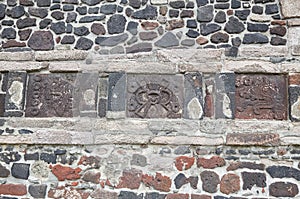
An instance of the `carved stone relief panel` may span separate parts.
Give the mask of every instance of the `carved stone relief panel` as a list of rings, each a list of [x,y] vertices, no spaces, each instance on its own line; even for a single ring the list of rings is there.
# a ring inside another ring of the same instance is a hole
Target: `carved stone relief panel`
[[[264,75],[244,74],[240,74],[236,76],[236,91],[235,95],[236,103],[235,117],[238,119],[268,119],[283,120],[287,119],[287,88],[286,77],[283,75]]]
[[[183,96],[184,90],[183,85],[183,80],[184,80],[182,75],[127,75],[127,116],[137,118],[181,118],[183,113]]]

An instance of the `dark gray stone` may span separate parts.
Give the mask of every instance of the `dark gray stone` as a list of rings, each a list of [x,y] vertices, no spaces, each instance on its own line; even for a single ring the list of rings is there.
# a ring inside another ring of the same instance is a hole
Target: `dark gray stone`
[[[110,73],[109,76],[108,96],[108,103],[107,110],[110,111],[125,111],[125,107],[126,91],[126,74],[123,72],[119,72],[121,73]]]
[[[241,20],[247,20],[248,15],[249,17],[250,11],[251,10],[236,10],[235,12],[235,16],[236,16]]]
[[[39,24],[39,28],[42,29],[43,29],[49,26],[52,22],[52,20],[50,19],[43,19],[45,20],[41,20]]]
[[[276,0],[254,0],[255,3],[267,3],[274,2]]]
[[[127,33],[123,33],[123,34],[115,36],[106,37],[102,36],[104,37],[97,37],[95,41],[95,43],[100,45],[103,46],[115,46],[121,43],[126,41],[128,39],[128,35]]]
[[[231,0],[231,7],[232,9],[236,9],[241,7],[241,1],[239,0]]]
[[[218,23],[222,23],[226,22],[226,13],[223,11],[219,11],[215,16],[215,17],[214,21]]]
[[[112,4],[106,4],[102,5],[100,9],[100,13],[106,14],[106,15],[110,14],[114,14],[116,12],[117,6],[118,5]]]
[[[18,19],[16,25],[17,23],[17,27],[20,29],[21,29],[29,27],[36,26],[36,19],[32,18],[25,18],[23,19]]]
[[[124,11],[122,10],[124,10],[122,6],[117,6],[117,12],[120,13]]]
[[[237,57],[238,53],[238,47],[234,46],[230,47],[225,49],[225,56],[232,57]]]
[[[171,9],[169,11],[169,17],[174,18],[178,17],[179,15],[179,10]]]
[[[104,35],[106,32],[105,27],[100,23],[93,23],[91,27],[91,32],[95,34],[96,35]]]
[[[234,37],[236,38],[232,38],[231,41],[233,46],[239,47],[240,46],[242,41],[241,40],[239,37]]]
[[[98,108],[98,115],[101,119],[102,118],[106,117],[107,105],[107,99],[103,98],[101,98],[99,99]]]
[[[188,1],[186,5],[186,8],[191,9],[193,9],[195,5],[194,6],[194,2],[190,1]]]
[[[243,32],[245,29],[244,24],[241,22],[236,18],[232,16],[233,17],[230,17],[228,22],[226,23],[225,27],[225,31],[231,34],[235,34]]]
[[[129,0],[129,5],[134,8],[137,9],[139,9],[141,5],[141,1],[139,0]]]
[[[208,24],[204,23],[202,24],[200,24],[200,28],[201,34],[205,36],[218,31],[221,30],[221,26],[217,24],[211,23]]]
[[[255,186],[263,188],[267,186],[266,181],[266,175],[265,173],[249,172],[242,172],[243,186],[243,190],[247,190],[247,189],[251,190],[253,186]]]
[[[153,44],[156,46],[166,48],[170,47],[179,46],[179,42],[176,36],[171,32],[167,32],[164,36]]]
[[[70,32],[71,34],[73,30],[73,26],[71,24],[67,24],[66,29],[66,33],[70,34]]]
[[[231,6],[230,5],[229,3],[220,3],[218,4],[214,4],[214,8],[217,9],[227,9]]]
[[[279,9],[277,4],[268,4],[267,6],[266,4],[265,13],[268,14],[274,14],[279,12]]]
[[[77,41],[76,44],[75,49],[82,50],[87,50],[91,49],[93,45],[93,41],[89,39],[84,37],[80,37]]]
[[[47,185],[43,184],[39,185],[29,185],[28,191],[32,197],[37,198],[45,198],[46,195]]]
[[[16,6],[14,7],[10,10],[7,11],[7,15],[13,18],[19,18],[25,14],[25,11],[23,6]]]
[[[90,6],[93,6],[98,4],[103,0],[81,0],[82,2]]]
[[[25,155],[24,153],[24,157],[25,161],[30,160],[39,160],[39,154],[37,151],[36,153],[30,154],[26,153]]]
[[[200,22],[208,22],[212,21],[212,20],[214,16],[214,7],[212,5],[209,5],[205,6],[198,8],[197,13],[197,20]]]
[[[73,11],[74,10],[74,6],[72,5],[63,5],[63,11]]]
[[[23,179],[27,180],[29,176],[29,172],[30,164],[20,163],[13,163],[11,170],[11,172],[12,176],[19,179]]]
[[[229,35],[225,33],[219,32],[215,33],[211,36],[211,42],[214,43],[218,44],[221,43],[227,43],[229,39]]]
[[[179,155],[183,155],[192,153],[191,152],[189,146],[181,146],[177,147],[174,151],[174,154]],[[191,73],[187,73],[185,79],[185,81],[192,81],[194,79],[191,79],[192,75]],[[200,92],[200,89],[197,91]],[[188,89],[187,87],[184,88]],[[188,78],[189,80],[186,79]],[[191,83],[193,82],[189,82]],[[201,79],[201,76],[200,77]]]
[[[132,18],[139,19],[151,20],[156,19],[156,18],[158,14],[157,9],[158,8],[150,5],[147,5],[146,8],[135,12],[132,14]]]
[[[85,6],[81,6],[83,7],[77,7],[76,10],[80,15],[86,15],[87,13],[87,7]]]
[[[132,13],[133,15],[134,10],[130,8],[126,8],[125,13],[127,17],[131,17]]]
[[[196,38],[201,34],[199,32],[191,29],[190,28],[186,34],[187,36],[192,38]]]
[[[55,23],[52,23],[50,27],[50,28],[54,33],[58,34],[62,34],[66,32],[66,26],[65,22],[59,22]]]
[[[20,133],[18,134],[32,134],[33,132],[33,131],[26,129],[21,129],[17,131]]]
[[[64,12],[60,11],[55,11],[51,13],[51,15],[54,19],[59,20],[65,19],[64,18]]]
[[[9,6],[13,6],[17,5],[17,1],[15,0],[7,0],[7,5]]]
[[[187,20],[187,25],[185,25],[189,28],[197,28],[197,24],[196,20]]]
[[[194,15],[194,11],[192,10],[182,10],[180,14],[180,18],[192,18]]]
[[[60,4],[55,4],[50,7],[50,11],[56,10],[60,10],[61,8]]]
[[[150,43],[139,43],[134,45],[133,45],[129,47],[126,47],[126,53],[133,53],[144,52],[148,52],[152,51],[152,44]]]
[[[177,189],[179,189],[184,185],[188,183],[187,177],[183,174],[181,173],[177,175],[174,180],[175,188]]]
[[[269,187],[269,192],[271,196],[278,197],[278,198],[285,197],[293,198],[299,193],[299,189],[297,185],[297,184],[292,183],[288,182],[274,182],[276,183],[272,183]]]
[[[10,26],[14,25],[14,21],[12,20],[2,20],[1,24],[4,26]]]
[[[61,43],[62,44],[73,44],[75,41],[75,37],[72,35],[66,35],[62,38]]]
[[[255,23],[256,24],[252,23],[247,23],[247,30],[251,32],[265,32],[269,30],[269,26],[267,24]]]
[[[263,7],[255,5],[252,7],[252,12],[255,14],[263,14]]]
[[[195,45],[195,40],[193,39],[185,39],[181,41],[181,45],[186,46],[191,46]]]
[[[293,178],[299,181],[300,181],[300,170],[296,169],[292,167],[282,166],[271,166],[266,169],[266,170],[272,178]]]
[[[88,23],[96,21],[103,21],[101,20],[105,19],[105,15],[101,15],[99,16],[88,16],[82,17],[79,21],[79,23]]]
[[[148,193],[150,192],[146,193],[145,198],[146,199],[165,199],[167,195],[166,194],[162,194],[154,192]]]
[[[40,160],[42,160],[48,163],[48,164],[53,163],[51,164],[56,164],[56,155],[51,153],[41,153],[40,158]]]
[[[270,41],[271,45],[277,45],[275,46],[282,45],[286,45],[287,41],[286,39],[279,37],[272,37],[271,39],[271,43]]]
[[[133,154],[132,159],[130,163],[132,164],[130,165],[135,165],[139,166],[144,167],[147,165],[147,158],[145,156],[137,154]]]
[[[198,7],[207,5],[208,4],[208,0],[196,0],[197,5]]]
[[[51,4],[51,0],[37,0],[36,3],[37,1],[37,6],[40,7],[49,7]]]
[[[172,8],[176,9],[185,8],[185,2],[183,1],[178,0],[176,1],[170,1],[169,4]]]
[[[268,43],[269,41],[268,37],[262,34],[258,33],[253,33],[255,34],[245,34],[243,40],[243,44],[257,44]]]
[[[127,191],[121,191],[118,197],[118,199],[143,199],[143,193],[142,193],[138,195],[136,193]]]
[[[82,27],[75,27],[74,30],[74,34],[78,36],[85,36],[89,34],[90,33],[88,28],[84,26],[80,26]]]
[[[125,29],[131,33],[131,34],[136,35],[137,34],[137,30],[138,24],[137,22],[130,21],[127,26],[127,29]]]
[[[11,152],[8,152],[0,153],[0,161],[5,162],[6,164],[10,164],[8,163],[19,161],[21,159],[21,155],[17,152],[9,151]]]
[[[4,28],[2,31],[1,36],[2,38],[11,39],[15,39],[16,37],[16,32],[14,28]]]
[[[77,17],[77,13],[73,12],[69,12],[68,14],[67,12],[67,17],[66,22],[68,23],[75,22]]]
[[[202,182],[202,186],[203,190],[209,193],[213,193],[217,192],[217,187],[220,182],[218,174],[212,171],[204,171],[200,173],[200,175]]]
[[[45,18],[48,14],[48,10],[44,8],[36,8],[30,7],[29,9],[28,7],[28,11],[30,15],[44,19],[42,18]]]
[[[2,178],[6,178],[10,175],[10,171],[4,166],[3,167],[0,163],[0,177]]]
[[[126,18],[122,15],[118,14],[114,14],[116,15],[111,16],[108,21],[107,24],[108,33],[110,34],[114,34],[123,33],[125,29],[126,22],[127,22]]]

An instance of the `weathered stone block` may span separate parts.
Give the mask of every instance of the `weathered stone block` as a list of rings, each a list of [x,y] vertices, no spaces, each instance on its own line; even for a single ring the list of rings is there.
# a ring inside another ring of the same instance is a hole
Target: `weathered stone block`
[[[239,119],[270,119],[283,120],[287,119],[287,92],[286,88],[287,86],[286,79],[284,75],[260,75],[240,74],[236,76],[236,87],[235,100],[236,104],[235,117]]]
[[[291,18],[300,17],[300,11],[299,13],[300,7],[300,3],[299,1],[289,0],[280,0],[282,14],[284,18]]]
[[[220,180],[218,174],[213,171],[203,171],[200,175],[201,179],[203,184],[202,185],[203,190],[210,193],[214,193],[217,192],[217,187],[219,183],[220,185]]]
[[[185,91],[183,113],[184,118],[191,119],[201,119],[203,116],[203,103],[202,82],[202,76],[200,73],[196,72],[194,73],[186,73],[184,76],[184,87]]]
[[[107,110],[110,111],[116,112],[125,111],[126,91],[126,74],[123,72],[119,72],[121,73],[113,73],[109,74],[108,87],[108,101]]]
[[[127,89],[127,116],[137,118],[181,118],[183,110],[183,76],[179,75],[172,76],[170,75],[128,75],[127,82],[128,82]]]
[[[12,176],[19,179],[23,179],[27,180],[29,176],[29,170],[30,164],[20,163],[14,163],[11,169]]]
[[[223,193],[228,194],[238,192],[240,189],[240,180],[239,176],[235,174],[229,173],[230,174],[226,174],[222,177],[220,185],[220,191]]]
[[[37,198],[44,198],[46,195],[47,185],[43,184],[39,185],[30,185],[28,189],[28,191],[32,197]]]
[[[288,182],[274,182],[276,183],[272,183],[269,187],[269,191],[271,196],[280,197],[295,197],[299,192],[299,190],[297,184],[292,183]]]
[[[241,145],[248,146],[253,145],[268,146],[272,145],[270,146],[278,145],[280,140],[280,139],[278,134],[266,133],[262,134],[258,133],[249,133],[245,134],[239,133],[230,133],[232,134],[227,134],[226,139],[226,144],[229,145]]]
[[[266,174],[264,173],[245,172],[242,172],[243,186],[243,190],[251,189],[252,187],[256,185],[258,187],[262,187],[262,188],[267,186],[266,181]]]

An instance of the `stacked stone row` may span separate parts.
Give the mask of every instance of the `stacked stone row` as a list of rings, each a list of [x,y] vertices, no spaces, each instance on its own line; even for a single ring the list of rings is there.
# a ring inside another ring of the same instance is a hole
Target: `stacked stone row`
[[[297,197],[299,192],[300,169],[293,166],[287,166],[282,163],[277,166],[274,159],[267,164],[263,163],[263,158],[269,159],[276,156],[283,160],[287,154],[294,155],[300,155],[300,148],[271,148],[252,151],[246,148],[227,148],[223,152],[221,148],[191,148],[187,146],[170,147],[162,146],[147,146],[151,148],[127,148],[123,146],[108,146],[81,148],[49,146],[45,147],[35,146],[2,146],[0,152],[0,194],[5,198],[25,197],[44,198],[75,198],[144,199],[154,198],[171,199],[197,199],[201,198],[210,199],[244,198]],[[232,160],[228,158],[231,154],[238,154],[241,159]],[[294,160],[295,165],[300,160]]]
[[[286,45],[285,36],[286,32],[285,21],[281,20],[278,2],[274,0],[255,0],[255,2],[234,0],[218,0],[214,1],[202,0],[185,2],[180,0],[173,1],[141,0],[109,0],[105,1],[95,0],[39,0],[35,2],[31,0],[14,1],[16,0],[8,0],[0,5],[1,37],[2,43],[0,47],[4,50],[50,50],[64,46],[68,48],[86,50],[97,50],[102,54],[130,53],[150,51],[157,48],[172,48],[176,47],[201,48],[229,48],[229,55],[236,56],[239,45],[257,44]]]

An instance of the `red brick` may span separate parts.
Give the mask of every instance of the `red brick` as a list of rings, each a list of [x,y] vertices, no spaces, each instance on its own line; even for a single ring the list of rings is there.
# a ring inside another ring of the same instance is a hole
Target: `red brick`
[[[9,195],[20,196],[25,195],[27,194],[27,190],[25,185],[21,184],[0,184],[0,195]]]
[[[214,156],[209,159],[203,158],[201,158],[197,159],[197,166],[200,167],[206,168],[209,169],[213,169],[217,167],[221,167],[225,165],[226,163],[224,159],[218,156]]]
[[[68,180],[73,180],[78,179],[82,176],[79,174],[82,170],[79,168],[75,168],[75,169],[68,167],[67,167],[60,165],[56,165],[54,166],[50,166],[51,170],[52,168],[52,173],[57,177],[59,181],[63,181],[67,179]]]
[[[117,188],[125,188],[134,189],[138,189],[142,180],[142,171],[135,169],[131,169],[129,170],[125,170],[124,169],[123,174],[120,178],[119,183],[116,187]]]
[[[211,199],[212,197],[208,195],[200,195],[192,194],[191,197],[191,199]]]
[[[180,171],[187,170],[191,168],[194,163],[195,160],[194,157],[180,156],[176,158],[175,163],[176,168]]]
[[[89,196],[91,194],[85,191],[68,187],[58,187],[54,189],[50,189],[48,192],[48,197],[51,198],[74,198],[87,199]]]
[[[227,174],[222,177],[220,185],[220,191],[225,194],[235,193],[236,192],[240,190],[240,179],[238,175],[234,174]]]
[[[149,187],[153,187],[155,189],[159,191],[168,192],[170,191],[170,188],[172,183],[171,179],[167,176],[163,176],[162,174],[158,173],[157,172],[155,177],[145,174],[142,179],[144,184]]]
[[[189,194],[181,194],[175,193],[177,194],[168,194],[166,198],[167,199],[189,199]]]

